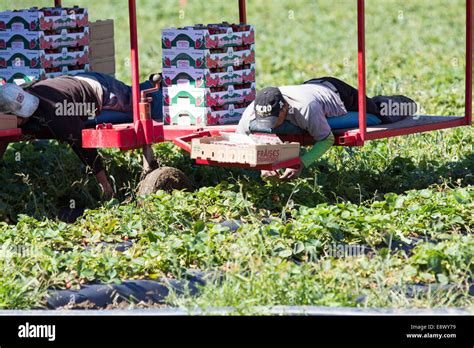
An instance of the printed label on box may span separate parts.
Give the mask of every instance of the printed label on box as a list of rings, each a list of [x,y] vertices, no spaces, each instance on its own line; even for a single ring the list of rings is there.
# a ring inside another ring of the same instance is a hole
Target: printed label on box
[[[246,64],[251,64],[255,62],[255,56],[254,47],[252,44],[247,50],[236,51],[230,46],[225,53],[212,53],[208,50],[194,50],[182,51],[174,49],[163,49],[163,68],[170,68],[175,67],[181,69],[188,69],[192,67],[200,69],[225,67],[232,66],[238,66]]]
[[[42,50],[25,50],[20,52],[0,51],[0,69],[9,67],[16,68],[30,67],[31,68],[51,68],[56,67],[80,65],[88,63],[88,47],[84,47],[79,50],[71,51],[67,48],[63,48],[59,53],[46,53]]]
[[[212,72],[208,69],[196,69],[192,68],[188,69],[168,68],[163,68],[163,80],[166,86],[185,85],[190,85],[196,87],[214,87],[223,86],[246,83],[255,81],[255,64],[249,64],[247,69],[242,69],[236,70],[236,67],[231,66],[227,67],[227,70],[223,72]]]
[[[47,78],[51,78],[63,75],[74,75],[79,73],[86,72],[90,71],[90,66],[87,64],[83,65],[73,66],[65,66],[61,68],[47,69],[34,69],[26,67],[19,67],[15,68],[9,67],[5,69],[0,69],[0,82],[16,83],[20,84],[26,82],[30,82],[36,80],[42,80]]]
[[[255,98],[255,84],[253,83],[248,87],[250,88],[236,89],[234,85],[229,85],[225,90],[218,92],[213,92],[208,88],[196,88],[190,85],[186,85],[167,87],[163,87],[163,105],[173,105],[183,101],[184,99],[188,99],[192,105],[199,106],[215,106],[238,103],[252,102]]]
[[[26,50],[49,49],[55,49],[65,47],[87,46],[89,42],[89,32],[88,27],[80,29],[83,31],[70,33],[66,28],[56,34],[48,35],[44,32],[39,31],[37,32],[20,32],[0,31],[0,50],[11,50],[11,52],[21,52]]]
[[[255,40],[253,27],[245,24],[241,25],[230,25],[222,23],[220,24],[212,24],[207,27],[196,27],[172,28],[166,29],[162,31],[162,49],[169,49],[174,48],[182,50],[187,50],[191,48],[196,49],[220,48],[234,46],[253,44]]]
[[[51,30],[56,29],[66,28],[83,27],[88,25],[88,14],[87,9],[76,7],[72,8],[55,8],[31,9],[16,11],[5,11],[0,13],[0,30],[10,30],[18,32],[25,31]]]
[[[229,104],[226,109],[220,110],[213,110],[213,108],[207,107],[197,107],[191,104],[185,102],[171,106],[166,106],[163,108],[164,120],[166,124],[183,125],[194,125],[203,126],[210,125],[237,124],[246,108],[247,107],[240,107],[236,108],[234,104]]]

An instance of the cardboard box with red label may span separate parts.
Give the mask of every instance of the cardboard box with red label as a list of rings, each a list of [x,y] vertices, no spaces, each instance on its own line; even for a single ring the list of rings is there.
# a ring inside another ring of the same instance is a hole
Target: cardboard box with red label
[[[206,49],[227,47],[253,44],[255,41],[253,26],[245,24],[231,24],[222,23],[218,24],[213,24],[206,26],[190,26],[182,28],[171,28],[162,30],[162,49],[176,49],[180,50],[197,49]]]
[[[220,107],[198,107],[184,101],[170,106],[163,106],[163,112],[164,120],[166,124],[187,126],[191,125],[204,126],[215,125],[232,124],[238,122],[246,108],[247,104],[230,104]]]
[[[41,78],[52,78],[57,77],[63,75],[73,75],[85,72],[87,72],[91,71],[90,65],[88,64],[81,64],[83,65],[68,66],[64,66],[56,68],[48,69],[42,69],[44,72],[44,77]]]
[[[41,79],[42,77],[45,78],[45,71],[41,69],[36,69],[24,68],[18,69],[12,68],[0,69],[0,84],[7,83],[12,83],[21,84],[26,82],[30,82]]]
[[[88,26],[88,13],[86,8],[74,7],[72,8],[43,8],[41,9],[35,8],[13,11],[6,11],[0,12],[0,31],[5,31],[9,30],[14,32],[29,31],[41,31],[54,30],[66,28],[75,28]]]
[[[232,66],[239,66],[247,64],[251,64],[255,62],[255,56],[254,45],[249,45],[236,48],[234,47],[223,48],[220,52],[214,52],[208,49],[204,50],[190,49],[185,51],[177,49],[163,49],[163,68],[169,68],[188,69],[192,68],[199,69],[203,69],[220,68]]]
[[[82,28],[78,28],[64,29],[52,32],[34,31],[22,32],[0,31],[0,50],[14,50],[18,52],[26,50],[39,50],[54,49],[68,47],[87,46],[89,43],[89,27],[84,27]]]
[[[28,50],[17,52],[9,50],[5,51],[0,51],[0,70],[10,67],[13,68],[34,68],[43,69],[67,66],[71,66],[87,64],[89,60],[88,55],[88,49],[87,45],[82,47],[65,47],[55,50],[51,53],[45,50]]]
[[[181,125],[191,125],[204,126],[208,125],[238,123],[247,106],[255,99],[255,40],[253,27],[245,24],[237,24],[219,23],[206,26],[198,25],[192,27],[164,29],[162,33],[163,61],[163,110],[165,123]]]
[[[167,106],[176,104],[177,103],[184,98],[189,99],[190,104],[197,106],[219,106],[228,104],[243,103],[251,103],[255,98],[255,83],[247,83],[249,84],[235,85],[230,85],[225,87],[209,88],[196,88],[192,86],[181,86],[163,87],[163,105]],[[244,87],[238,89],[236,87]],[[212,91],[216,89],[220,91]]]
[[[89,39],[88,14],[87,9],[78,7],[68,8],[61,8],[33,8],[24,10],[0,12],[0,81],[15,82],[27,82],[32,80],[58,76],[62,74],[72,74],[87,71],[89,67]]]
[[[162,72],[165,86],[185,86],[189,85],[195,87],[201,88],[218,87],[238,84],[242,84],[255,82],[255,64],[249,64],[237,67],[229,66],[228,68],[214,69],[196,69],[192,68],[188,69],[164,68]],[[220,71],[212,71],[214,70],[222,70]]]
[[[75,66],[66,66],[54,68],[46,69],[34,69],[26,67],[22,68],[12,68],[0,69],[0,83],[12,83],[21,84],[27,82],[31,82],[36,80],[40,80],[48,78],[52,78],[66,74],[71,75],[90,71],[90,66],[87,64],[83,65]]]

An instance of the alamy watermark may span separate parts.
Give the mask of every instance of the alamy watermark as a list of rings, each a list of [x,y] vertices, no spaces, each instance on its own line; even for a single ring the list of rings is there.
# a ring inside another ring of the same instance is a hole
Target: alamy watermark
[[[21,257],[26,258],[30,257],[34,255],[40,254],[40,252],[39,248],[34,246],[18,245],[4,244],[0,244],[0,259],[10,259],[16,256],[17,257]]]
[[[388,102],[384,102],[380,103],[380,114],[382,117],[399,116],[414,116],[415,119],[417,119],[421,116],[416,114],[419,109],[418,106],[415,102],[408,102],[394,101],[389,98]]]
[[[336,258],[355,257],[362,256],[366,255],[366,246],[362,245],[356,245],[333,243],[328,245],[325,249],[327,255]]]
[[[18,338],[31,338],[35,339],[42,338],[46,339],[51,342],[55,341],[56,337],[56,325],[53,324],[47,325],[30,324],[28,321],[24,324],[18,326]]]
[[[56,103],[55,106],[56,110],[55,111],[56,116],[78,116],[82,117],[86,116],[89,119],[94,119],[97,114],[97,108],[95,102],[85,102],[81,103],[67,102],[65,99],[62,103],[60,102]]]

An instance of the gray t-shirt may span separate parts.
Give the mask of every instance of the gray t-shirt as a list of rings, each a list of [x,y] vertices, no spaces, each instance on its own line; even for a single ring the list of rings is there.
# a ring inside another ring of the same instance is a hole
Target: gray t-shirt
[[[345,106],[338,94],[322,84],[302,84],[304,85],[283,86],[279,88],[284,98],[288,103],[290,107],[286,119],[295,125],[309,132],[314,138],[317,141],[324,139],[330,134],[331,129],[326,119],[328,117],[341,116],[347,113]],[[254,103],[251,103],[244,112],[237,128],[237,133],[246,134],[250,134],[250,122],[255,119]]]

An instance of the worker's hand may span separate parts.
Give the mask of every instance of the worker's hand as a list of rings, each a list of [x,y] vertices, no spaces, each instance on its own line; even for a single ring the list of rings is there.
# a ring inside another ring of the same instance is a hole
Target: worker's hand
[[[102,170],[96,174],[96,179],[97,179],[102,192],[102,198],[107,201],[111,199],[115,196],[115,193],[112,186],[111,185],[104,170]]]
[[[109,184],[104,185],[100,184],[102,191],[102,198],[106,201],[108,201],[115,197],[115,193],[111,185]]]
[[[298,168],[286,168],[284,174],[279,177],[282,180],[288,180],[293,179],[299,177],[304,167],[305,166],[301,163]]]
[[[17,117],[17,126],[19,127],[26,123],[29,119],[30,118]]]
[[[279,177],[279,173],[276,171],[272,171],[262,170],[261,173],[261,177],[264,178],[277,178]]]

